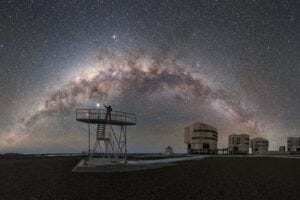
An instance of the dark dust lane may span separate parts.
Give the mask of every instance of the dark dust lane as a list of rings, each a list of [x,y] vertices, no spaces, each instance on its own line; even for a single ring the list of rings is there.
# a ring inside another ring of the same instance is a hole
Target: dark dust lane
[[[196,161],[191,161],[178,163],[178,165],[165,168],[143,171],[120,173],[106,173],[98,174],[92,173],[88,174],[71,172],[72,168],[79,162],[80,157],[56,157],[52,158],[0,158],[0,199],[8,200],[11,199],[73,199],[131,199],[143,200],[152,199],[263,199],[297,199],[300,195],[300,160],[296,159],[268,158],[212,158]]]

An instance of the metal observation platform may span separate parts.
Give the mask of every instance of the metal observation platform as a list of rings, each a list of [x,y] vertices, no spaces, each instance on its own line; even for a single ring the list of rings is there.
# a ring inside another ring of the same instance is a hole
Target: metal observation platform
[[[115,163],[122,164],[127,164],[127,143],[126,139],[127,131],[127,126],[136,125],[136,115],[129,113],[118,111],[110,111],[103,109],[76,109],[76,120],[84,123],[88,124],[88,150],[89,154],[88,165],[99,165]],[[92,149],[91,146],[91,129],[96,124],[96,131],[95,142]],[[119,130],[115,129],[120,126]]]
[[[118,111],[114,111],[110,112],[111,119],[109,120],[106,119],[107,111],[104,109],[76,109],[76,120],[82,122],[90,124],[103,124],[127,126],[128,125],[136,125],[136,115],[129,113]]]

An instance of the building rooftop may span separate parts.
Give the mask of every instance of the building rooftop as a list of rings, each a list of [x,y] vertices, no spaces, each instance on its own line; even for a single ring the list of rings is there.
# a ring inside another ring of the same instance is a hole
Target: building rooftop
[[[254,141],[258,140],[269,141],[267,139],[260,137],[256,137],[250,140]]]

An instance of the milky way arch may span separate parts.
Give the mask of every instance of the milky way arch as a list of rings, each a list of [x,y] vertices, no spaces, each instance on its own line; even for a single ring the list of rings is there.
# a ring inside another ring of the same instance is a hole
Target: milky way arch
[[[173,92],[177,100],[183,100],[186,96],[190,96],[202,104],[212,106],[225,114],[238,125],[250,128],[253,134],[257,134],[259,131],[258,125],[252,113],[242,106],[240,98],[227,95],[226,91],[212,87],[202,79],[200,75],[194,72],[193,69],[175,59],[153,56],[127,54],[120,56],[116,55],[98,56],[94,64],[88,66],[81,72],[75,75],[73,79],[50,95],[40,108],[27,117],[21,120],[22,124],[28,127],[37,120],[44,117],[55,115],[66,115],[72,113],[77,106],[79,106],[88,99],[93,100],[104,100],[111,95],[121,97],[125,95],[149,98],[154,94],[158,94],[164,92]]]

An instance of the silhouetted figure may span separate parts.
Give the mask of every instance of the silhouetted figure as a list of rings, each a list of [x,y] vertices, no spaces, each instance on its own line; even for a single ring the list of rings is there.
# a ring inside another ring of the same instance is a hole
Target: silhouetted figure
[[[106,106],[104,103],[104,107],[106,108],[106,120],[109,120],[107,119],[111,120],[111,115],[112,109],[111,105]]]

